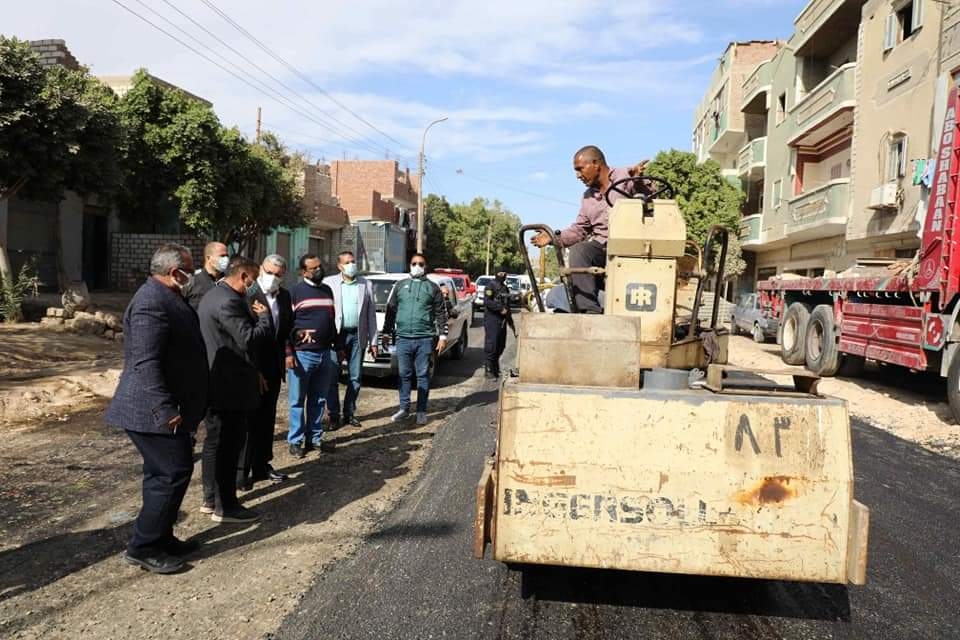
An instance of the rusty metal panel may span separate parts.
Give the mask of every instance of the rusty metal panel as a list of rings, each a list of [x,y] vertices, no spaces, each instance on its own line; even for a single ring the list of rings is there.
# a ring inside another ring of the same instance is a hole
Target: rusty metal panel
[[[660,392],[530,385],[509,381],[502,388],[496,478],[494,558],[504,561],[679,573],[847,583],[848,555],[853,483],[849,424],[845,402],[833,399],[777,398],[714,395],[705,390]]]
[[[640,377],[641,321],[639,317],[580,314],[526,314],[519,328],[518,353],[517,359],[520,378],[524,383],[563,384],[626,388],[639,388]]]

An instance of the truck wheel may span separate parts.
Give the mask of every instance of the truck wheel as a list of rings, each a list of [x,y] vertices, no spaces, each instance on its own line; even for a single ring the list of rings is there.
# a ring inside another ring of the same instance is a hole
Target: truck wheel
[[[960,423],[960,356],[956,352],[949,366],[947,376],[947,398],[950,409],[955,422]]]
[[[760,323],[755,323],[752,329],[751,335],[755,343],[764,343],[766,338],[762,329],[759,324]]]
[[[795,365],[802,365],[805,361],[805,337],[810,314],[809,308],[803,303],[796,302],[788,305],[779,329],[780,333],[781,357],[786,364]]]
[[[837,344],[834,313],[832,308],[828,305],[818,305],[813,311],[809,319],[805,336],[805,362],[807,369],[819,376],[832,376],[836,374],[840,364],[839,352]]]
[[[466,323],[465,323],[460,335],[457,346],[451,351],[451,359],[456,360],[462,360],[468,348],[468,329]]]

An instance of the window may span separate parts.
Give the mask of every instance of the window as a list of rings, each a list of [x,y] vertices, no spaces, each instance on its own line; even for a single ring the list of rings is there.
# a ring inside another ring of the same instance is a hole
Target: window
[[[886,171],[886,181],[895,181],[905,176],[907,171],[907,138],[904,134],[892,138],[889,144]]]
[[[910,0],[906,2],[894,5],[894,12],[887,17],[883,48],[884,52],[892,50],[896,45],[905,41],[922,27],[924,0]]]
[[[772,206],[776,208],[780,206],[782,197],[782,179],[776,180],[773,184],[772,202]]]
[[[785,119],[786,107],[786,92],[782,92],[778,97],[777,101],[776,122],[777,125],[781,124]]]
[[[308,252],[318,256],[323,261],[324,257],[323,252],[323,238],[310,237],[308,241]]]

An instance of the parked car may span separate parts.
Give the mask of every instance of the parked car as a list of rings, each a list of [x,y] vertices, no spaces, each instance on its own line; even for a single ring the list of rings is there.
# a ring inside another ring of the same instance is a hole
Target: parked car
[[[510,305],[519,307],[523,298],[522,283],[521,277],[517,275],[509,275],[508,273],[506,280],[507,285],[510,293],[509,297]]]
[[[483,291],[488,283],[495,279],[495,277],[491,275],[480,275],[475,281],[475,285],[477,293],[473,300],[473,308],[474,312],[483,312],[484,304],[484,298]]]
[[[477,287],[471,280],[469,275],[459,269],[439,268],[432,272],[439,275],[447,275],[458,285],[458,298],[461,300],[469,299],[475,297],[477,293]]]
[[[731,333],[735,335],[741,332],[750,334],[757,343],[765,342],[768,338],[775,338],[777,333],[778,321],[763,309],[760,303],[760,296],[754,292],[743,297],[733,310],[731,321]]]
[[[452,359],[462,359],[469,345],[468,331],[472,314],[471,301],[459,299],[456,282],[450,277],[442,274],[431,273],[426,276],[438,285],[448,287],[448,309],[452,309],[457,313],[457,317],[450,317],[448,339],[444,349],[440,356]],[[382,330],[385,318],[386,306],[392,291],[397,282],[410,276],[405,273],[367,275],[372,285],[378,330]],[[396,356],[393,352],[382,351],[375,360],[368,351],[363,360],[363,375],[375,377],[389,377],[397,375],[398,371]],[[430,374],[432,378],[436,366],[437,356],[431,360]]]

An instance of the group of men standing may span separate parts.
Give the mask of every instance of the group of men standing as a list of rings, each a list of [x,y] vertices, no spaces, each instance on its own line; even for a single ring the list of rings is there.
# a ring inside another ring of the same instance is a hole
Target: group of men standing
[[[301,459],[308,450],[333,451],[333,443],[323,439],[324,408],[328,406],[328,430],[347,424],[360,427],[356,414],[362,359],[368,344],[376,355],[376,321],[371,285],[357,274],[353,253],[345,252],[338,257],[339,273],[325,279],[319,256],[309,254],[300,258],[300,278],[288,291],[281,286],[288,265],[280,255],[270,255],[260,264],[241,256],[229,257],[225,245],[212,242],[205,247],[203,266],[195,272],[188,248],[174,244],[161,245],[151,260],[150,276],[133,297],[125,313],[125,365],[105,422],[125,429],[144,459],[143,503],[124,557],[130,563],[158,573],[176,572],[184,566],[182,557],[197,548],[197,542],[176,539],[172,530],[192,473],[194,436],[202,420],[206,430],[200,462],[204,493],[201,509],[219,523],[253,523],[260,515],[241,504],[236,491],[251,489],[256,481],[282,482],[287,478],[271,466],[276,409],[282,382],[287,379],[291,420],[288,435],[291,453]],[[347,362],[348,382],[341,413],[337,381],[340,362]]]

